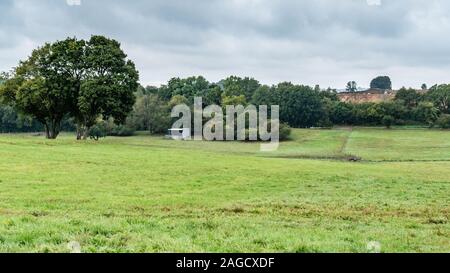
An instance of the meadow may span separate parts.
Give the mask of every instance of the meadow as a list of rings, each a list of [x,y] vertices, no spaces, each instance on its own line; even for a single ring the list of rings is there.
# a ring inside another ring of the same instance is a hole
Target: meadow
[[[80,243],[82,252],[369,252],[368,245],[372,241],[381,245],[381,252],[450,252],[450,131],[424,129],[338,128],[331,130],[294,130],[290,141],[283,142],[277,152],[261,153],[257,143],[227,142],[179,142],[145,134],[127,138],[108,138],[97,141],[76,141],[73,134],[64,134],[56,140],[49,140],[29,134],[0,134],[0,252],[69,252],[68,243],[74,241]],[[348,157],[357,157],[361,161],[349,162]]]

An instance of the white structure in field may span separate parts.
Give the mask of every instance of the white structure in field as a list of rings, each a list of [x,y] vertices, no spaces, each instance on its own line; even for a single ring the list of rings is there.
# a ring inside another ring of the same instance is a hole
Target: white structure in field
[[[172,129],[168,129],[169,133],[167,137],[174,140],[191,140],[191,130],[190,128],[186,128],[178,129],[174,128]]]

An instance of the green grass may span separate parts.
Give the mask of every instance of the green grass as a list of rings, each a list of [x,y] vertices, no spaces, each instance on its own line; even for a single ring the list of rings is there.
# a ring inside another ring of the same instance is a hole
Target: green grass
[[[99,141],[76,142],[73,135],[63,135],[56,142],[26,135],[0,135],[0,252],[68,252],[67,244],[71,241],[80,242],[83,252],[367,252],[367,243],[373,241],[381,242],[383,252],[450,252],[450,132],[424,129],[392,130],[358,128],[354,129],[318,130],[294,130],[292,141],[282,143],[279,151],[271,153],[259,153],[259,144],[231,142],[178,142],[144,135],[128,138],[109,138]],[[341,160],[349,155],[362,157],[362,162],[354,163]]]

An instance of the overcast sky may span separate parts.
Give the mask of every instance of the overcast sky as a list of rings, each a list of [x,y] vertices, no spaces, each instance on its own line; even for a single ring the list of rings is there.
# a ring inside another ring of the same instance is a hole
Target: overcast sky
[[[217,81],[230,75],[251,76],[267,84],[288,81],[311,85],[319,84],[324,87],[344,88],[347,81],[356,80],[359,86],[367,87],[371,79],[378,75],[390,75],[395,87],[407,86],[418,87],[423,83],[429,84],[450,82],[450,1],[445,0],[224,0],[40,0],[0,0],[0,70],[8,70],[30,54],[31,50],[45,42],[71,37],[86,38],[93,34],[102,34],[119,40],[128,55],[136,64],[140,72],[142,84],[159,85],[176,76],[204,75],[209,81]]]

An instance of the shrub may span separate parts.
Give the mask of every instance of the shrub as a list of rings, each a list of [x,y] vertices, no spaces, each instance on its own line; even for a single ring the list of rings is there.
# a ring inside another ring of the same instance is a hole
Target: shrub
[[[125,137],[129,136],[133,136],[135,132],[135,129],[129,126],[123,125],[115,125],[111,130],[109,133],[110,136]]]
[[[448,114],[442,114],[436,122],[439,127],[443,129],[450,129],[450,115]]]
[[[393,124],[395,121],[395,120],[392,116],[388,115],[387,115],[383,117],[382,120],[383,125],[387,127],[386,128],[390,129]]]
[[[290,139],[290,137],[292,130],[290,126],[288,124],[284,123],[280,123],[279,130],[279,140],[281,141],[285,141]],[[245,141],[249,141],[250,133],[256,133],[258,136],[258,140],[256,141],[261,141],[260,135],[259,134],[258,129],[252,128],[248,129],[245,129]],[[271,130],[271,126],[269,121],[268,131],[269,130],[270,131]]]
[[[107,126],[105,122],[100,122],[92,127],[89,131],[88,134],[90,138],[97,141],[101,138],[105,138],[107,135]]]
[[[287,124],[285,123],[281,123],[280,126],[280,133],[279,138],[280,136],[280,141],[285,141],[290,139],[290,134],[291,136],[292,131],[291,127]]]

